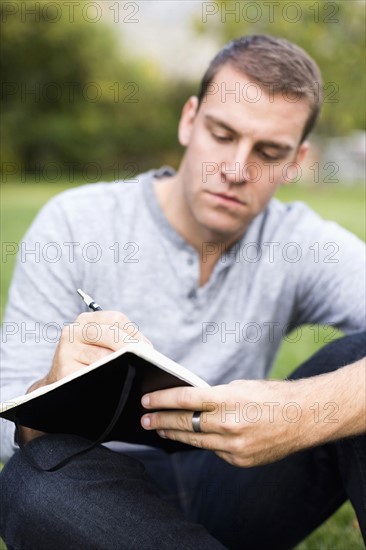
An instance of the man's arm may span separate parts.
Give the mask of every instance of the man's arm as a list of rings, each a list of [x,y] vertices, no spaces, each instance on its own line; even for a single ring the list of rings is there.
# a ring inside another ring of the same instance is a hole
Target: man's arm
[[[301,243],[303,256],[299,262],[290,266],[298,266],[299,270],[296,285],[296,313],[292,321],[297,326],[309,324],[337,328],[346,334],[350,334],[361,331],[366,330],[365,304],[366,300],[365,273],[365,256],[366,252],[365,243],[344,228],[333,222],[323,220],[314,213],[309,213],[309,216],[304,218],[292,238]]]
[[[144,429],[157,429],[160,436],[187,443],[196,447],[213,450],[217,455],[236,466],[249,467],[278,460],[294,452],[323,443],[366,432],[366,358],[327,374],[293,381],[238,380],[228,384],[205,389],[195,388],[175,388],[144,395],[142,403],[145,408],[162,410],[144,415],[141,421]],[[192,411],[201,411],[201,433],[192,432]],[[167,411],[163,409],[176,409]]]
[[[131,335],[134,341],[142,341],[148,344],[152,343],[137,330],[127,317],[121,313],[114,311],[96,311],[98,312],[83,313],[78,316],[75,322],[75,326],[70,339],[71,331],[66,327],[63,331],[54,356],[51,368],[46,376],[32,384],[26,393],[28,393],[38,388],[51,384],[96,361],[101,359],[124,346],[127,342],[131,342]],[[19,436],[24,444],[44,434],[44,432],[25,427],[20,427]],[[98,339],[95,338],[95,334],[84,329],[89,326],[98,327]]]
[[[66,222],[65,213],[59,197],[55,197],[39,213],[19,245],[19,251],[13,279],[9,291],[9,298],[2,327],[1,372],[1,402],[11,403],[13,397],[24,394],[35,381],[44,377],[50,368],[60,334],[67,321],[74,319],[81,310],[81,303],[75,292],[79,279],[79,261],[70,262],[68,255],[64,254],[56,261],[49,262],[45,252],[49,246],[62,248],[62,243],[70,243],[75,240]],[[0,427],[1,442],[0,447],[1,460],[6,462],[16,449],[14,445],[14,426],[11,422],[3,421]]]

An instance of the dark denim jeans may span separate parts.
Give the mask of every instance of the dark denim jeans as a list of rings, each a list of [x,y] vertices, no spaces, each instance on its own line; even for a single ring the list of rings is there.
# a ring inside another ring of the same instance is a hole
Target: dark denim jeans
[[[19,451],[7,464],[0,477],[1,501],[0,532],[10,549],[52,550],[87,549],[213,549],[222,547],[253,550],[282,549],[291,548],[330,516],[345,500],[350,499],[356,511],[363,535],[366,541],[366,435],[338,441],[297,453],[275,463],[254,468],[242,469],[230,465],[210,452],[195,450],[167,455],[160,451],[135,453],[129,456],[119,454],[103,447],[98,447],[74,460],[57,472],[41,473],[33,469]],[[366,355],[366,334],[358,334],[343,338],[326,346],[294,372],[291,378],[301,378],[334,370]],[[44,436],[29,443],[27,447],[44,467],[53,464],[86,444],[81,438],[57,434]]]

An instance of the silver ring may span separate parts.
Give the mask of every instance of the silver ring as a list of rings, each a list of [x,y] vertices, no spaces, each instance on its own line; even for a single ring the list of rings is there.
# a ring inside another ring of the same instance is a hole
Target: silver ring
[[[201,427],[201,423],[200,425],[201,419],[201,411],[196,411],[193,413],[192,420],[192,425],[193,431],[197,433],[202,432]]]

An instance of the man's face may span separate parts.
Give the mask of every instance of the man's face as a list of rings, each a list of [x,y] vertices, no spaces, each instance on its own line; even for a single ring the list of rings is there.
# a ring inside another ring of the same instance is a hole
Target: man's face
[[[180,190],[186,224],[205,238],[209,237],[213,240],[232,242],[240,238],[253,218],[263,210],[279,185],[296,176],[298,168],[293,164],[301,161],[308,147],[306,143],[299,145],[305,123],[309,115],[309,107],[304,99],[294,102],[278,93],[271,96],[229,65],[221,67],[214,79],[215,84],[211,88],[214,93],[207,95],[197,110],[197,98],[190,98],[184,107],[179,127],[179,138],[182,145],[187,146],[179,172]]]

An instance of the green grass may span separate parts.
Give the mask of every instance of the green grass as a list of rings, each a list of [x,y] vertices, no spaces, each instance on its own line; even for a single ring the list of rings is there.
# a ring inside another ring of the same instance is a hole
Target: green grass
[[[365,193],[362,186],[348,187],[329,185],[320,185],[316,187],[287,186],[280,189],[277,195],[283,201],[303,200],[326,219],[333,219],[363,239],[365,232]],[[19,241],[40,207],[53,195],[69,187],[67,183],[58,185],[40,184],[13,183],[4,185],[0,188],[1,210],[1,239],[2,243]],[[364,547],[352,507],[347,502],[338,512],[302,543],[295,550],[360,550]],[[301,338],[297,343],[284,342],[280,350],[272,373],[272,377],[285,377],[301,362],[324,345],[325,338],[330,333],[320,329],[318,341],[314,341],[314,334],[310,328],[304,327]],[[3,312],[14,265],[14,258],[10,258],[4,263],[1,259],[1,314]],[[0,550],[6,547],[0,542]]]
[[[1,317],[3,315],[7,297],[8,288],[10,283],[15,261],[15,256],[9,256],[4,262],[3,252],[6,248],[6,243],[17,243],[21,240],[34,217],[41,207],[54,195],[70,187],[70,184],[57,184],[53,185],[47,184],[19,184],[13,183],[0,186],[0,232],[2,248],[0,271],[1,279],[0,299],[1,309]]]

